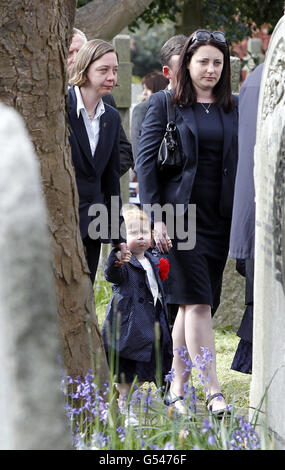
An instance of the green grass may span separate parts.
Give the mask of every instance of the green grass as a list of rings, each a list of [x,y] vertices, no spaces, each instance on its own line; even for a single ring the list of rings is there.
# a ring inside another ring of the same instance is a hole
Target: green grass
[[[251,376],[233,371],[230,368],[239,340],[230,327],[215,328],[218,374],[222,390],[228,403],[233,403],[232,413],[220,421],[205,410],[205,393],[198,377],[197,369],[193,367],[191,379],[197,393],[197,413],[188,408],[192,404],[193,395],[189,394],[187,400],[187,415],[178,414],[174,408],[165,405],[159,389],[153,384],[145,383],[131,394],[127,401],[127,406],[133,409],[138,420],[137,425],[127,424],[126,413],[120,413],[117,404],[118,394],[112,372],[109,381],[103,388],[97,384],[98,374],[94,373],[87,374],[85,378],[75,379],[67,378],[66,389],[67,410],[72,430],[74,449],[93,450],[185,450],[198,449],[226,450],[269,449],[273,448],[267,429],[258,427],[258,435],[254,423],[248,423],[249,391]],[[104,280],[102,269],[99,269],[94,289],[99,327],[103,325],[106,308],[112,294],[111,285]]]

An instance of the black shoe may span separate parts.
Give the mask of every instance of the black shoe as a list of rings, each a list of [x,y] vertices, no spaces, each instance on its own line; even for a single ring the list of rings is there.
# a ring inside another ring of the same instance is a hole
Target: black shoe
[[[231,415],[231,411],[228,408],[228,407],[221,409],[220,409],[213,411],[211,405],[209,405],[212,400],[219,397],[224,398],[223,394],[221,392],[210,395],[209,395],[206,401],[206,406],[208,411],[214,416],[218,419],[220,420],[224,417],[228,415]]]
[[[168,406],[174,405],[177,401],[183,401],[184,399],[184,397],[180,395],[181,396],[177,396],[173,398],[172,398],[170,394],[170,391],[168,391],[164,399],[164,403]]]

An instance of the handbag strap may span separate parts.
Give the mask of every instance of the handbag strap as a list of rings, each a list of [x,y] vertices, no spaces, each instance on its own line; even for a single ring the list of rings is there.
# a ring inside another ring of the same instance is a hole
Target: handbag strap
[[[169,90],[163,90],[166,98],[167,112],[167,122],[175,122],[175,112],[174,107],[172,101],[172,96]]]

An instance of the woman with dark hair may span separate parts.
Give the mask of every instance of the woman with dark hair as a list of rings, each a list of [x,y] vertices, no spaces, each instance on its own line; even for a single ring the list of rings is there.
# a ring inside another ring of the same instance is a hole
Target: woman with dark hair
[[[164,89],[168,86],[169,82],[169,80],[164,76],[162,72],[155,71],[149,73],[142,78],[143,94],[144,99],[147,100],[150,96],[152,94]]]
[[[172,242],[173,246],[170,252],[167,246],[168,234],[164,218],[154,214],[155,239],[158,249],[162,252],[169,252],[170,269],[167,287],[167,303],[177,305],[178,311],[172,332],[174,351],[173,367],[175,376],[170,388],[167,399],[169,404],[173,404],[181,413],[186,413],[184,385],[190,376],[184,371],[185,365],[179,352],[186,347],[192,361],[205,350],[211,352],[211,361],[204,372],[204,378],[208,383],[207,408],[219,417],[223,416],[227,407],[217,377],[216,368],[214,335],[212,325],[212,316],[219,305],[223,273],[228,254],[229,240],[238,149],[237,145],[238,117],[237,99],[231,93],[229,48],[224,33],[217,31],[196,30],[188,39],[181,53],[176,86],[172,93],[176,119],[176,126],[183,158],[181,171],[162,178],[156,164],[158,150],[167,124],[166,102],[165,93],[159,92],[150,97],[148,110],[143,124],[136,166],[140,188],[141,204],[172,204],[174,211],[177,204],[184,207],[183,230],[189,234],[192,228],[188,216],[188,204],[196,205],[196,245],[191,249],[181,247],[181,240],[177,228],[178,215],[175,215],[176,229]]]

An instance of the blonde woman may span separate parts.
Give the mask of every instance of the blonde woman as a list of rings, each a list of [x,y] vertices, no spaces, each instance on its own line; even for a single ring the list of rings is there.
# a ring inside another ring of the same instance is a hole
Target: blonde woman
[[[117,54],[112,45],[105,41],[98,39],[87,42],[81,47],[76,57],[72,70],[72,76],[69,82],[71,86],[68,93],[68,117],[71,130],[70,141],[79,197],[80,230],[86,253],[92,283],[94,282],[100,254],[100,249],[102,238],[102,226],[98,231],[96,236],[89,236],[88,229],[93,218],[88,214],[91,206],[95,204],[105,204],[108,214],[108,226],[110,226],[110,220],[112,196],[120,197],[120,185],[119,181],[120,169],[119,144],[120,118],[118,111],[101,100],[103,96],[110,94],[117,82],[118,60]],[[123,258],[125,245],[119,235],[117,239],[111,241],[118,246],[122,249]],[[109,238],[104,237],[104,241],[108,242]]]

